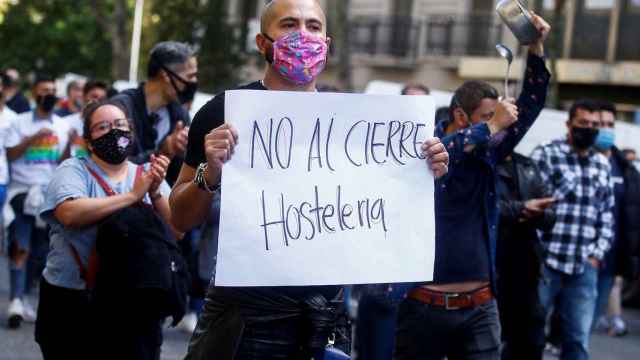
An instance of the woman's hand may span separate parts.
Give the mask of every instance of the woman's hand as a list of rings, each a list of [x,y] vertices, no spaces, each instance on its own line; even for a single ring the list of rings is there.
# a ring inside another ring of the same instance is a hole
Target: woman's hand
[[[138,177],[135,180],[133,188],[129,194],[137,201],[141,201],[148,192],[150,188],[153,183],[154,179],[151,171],[147,171],[149,172],[144,172]]]
[[[152,198],[156,197],[160,187],[166,176],[167,170],[169,166],[170,162],[169,158],[163,155],[155,156],[157,155],[151,155],[150,161],[151,160],[149,172],[153,179],[153,181],[148,191],[151,197]]]

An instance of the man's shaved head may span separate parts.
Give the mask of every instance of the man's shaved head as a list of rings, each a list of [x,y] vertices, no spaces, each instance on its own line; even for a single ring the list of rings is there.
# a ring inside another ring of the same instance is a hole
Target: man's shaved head
[[[319,0],[270,0],[264,7],[261,14],[261,33],[266,34],[269,30],[270,26],[275,22],[279,21],[283,17],[287,16],[293,11],[297,12],[298,16],[308,16],[307,14],[311,12],[318,16],[324,27],[326,23],[326,16],[320,4]]]
[[[276,42],[286,36],[298,32],[325,43],[327,47],[331,44],[331,38],[327,36],[326,21],[326,16],[318,0],[272,0],[265,5],[261,15],[261,32],[255,36],[257,48],[264,57],[267,63],[273,65],[275,57],[274,48]],[[264,80],[267,87],[271,89],[290,90],[299,90],[303,88],[307,91],[315,90],[315,80],[300,86],[283,77],[280,73],[280,67],[277,71],[273,66],[267,66]],[[324,59],[326,64],[326,53]]]

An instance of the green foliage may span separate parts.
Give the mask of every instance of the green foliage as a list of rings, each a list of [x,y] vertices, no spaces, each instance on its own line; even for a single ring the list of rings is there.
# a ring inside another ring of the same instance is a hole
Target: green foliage
[[[92,0],[20,0],[14,4],[5,2],[6,10],[0,17],[0,68],[14,67],[24,74],[35,70],[44,71],[57,75],[70,72],[111,80],[115,61],[110,34],[101,27],[92,8]],[[172,40],[188,42],[196,46],[199,51],[200,80],[202,89],[213,92],[235,84],[239,81],[237,71],[246,61],[242,36],[244,28],[227,24],[228,0],[146,0],[142,34],[142,49],[140,60],[139,77],[144,80],[148,54],[152,46],[159,41]],[[110,25],[119,21],[114,18],[114,3],[120,0],[100,0],[94,2],[101,8],[97,11]],[[126,16],[126,41],[129,41],[135,0],[128,0]]]
[[[212,0],[204,1],[182,0],[163,1],[155,0],[151,9],[151,23],[143,32],[144,44],[148,51],[155,42],[166,40],[184,41],[196,46],[198,50],[199,72],[199,79],[203,90],[213,92],[236,85],[239,80],[237,70],[247,61],[247,56],[243,49],[244,41],[242,37],[243,29],[227,22],[227,14],[228,2],[224,0]]]
[[[110,73],[111,59],[111,51],[110,44],[106,36],[95,23],[87,1],[49,0],[30,0],[8,5],[0,27],[0,67],[14,67],[23,73],[38,70],[56,75],[68,72],[73,72],[107,79]]]

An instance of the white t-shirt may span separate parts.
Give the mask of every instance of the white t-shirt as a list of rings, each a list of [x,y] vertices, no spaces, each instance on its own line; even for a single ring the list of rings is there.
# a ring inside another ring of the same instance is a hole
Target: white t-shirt
[[[13,120],[6,139],[6,147],[14,147],[20,144],[26,137],[34,135],[42,128],[47,128],[53,131],[51,135],[38,140],[29,147],[21,157],[11,162],[10,166],[12,183],[29,186],[38,185],[47,185],[51,179],[54,172],[63,154],[68,141],[68,133],[70,128],[67,122],[53,113],[49,119],[35,119],[35,111],[18,114]]]
[[[89,155],[87,148],[86,143],[83,137],[84,125],[81,113],[75,113],[68,116],[62,118],[62,120],[67,122],[70,130],[75,130],[78,136],[78,137],[74,139],[69,139],[72,141],[71,148],[71,157],[88,157]]]
[[[7,185],[9,181],[9,172],[7,159],[6,154],[7,141],[6,140],[12,123],[17,115],[14,111],[5,106],[0,112],[0,185]]]

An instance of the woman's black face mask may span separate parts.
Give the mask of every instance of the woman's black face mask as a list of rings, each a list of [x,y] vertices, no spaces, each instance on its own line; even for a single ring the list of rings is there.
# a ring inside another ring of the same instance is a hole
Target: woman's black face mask
[[[111,129],[109,132],[97,138],[90,141],[93,153],[101,159],[106,162],[113,165],[118,165],[125,161],[130,154],[133,146],[132,132],[118,129]]]

